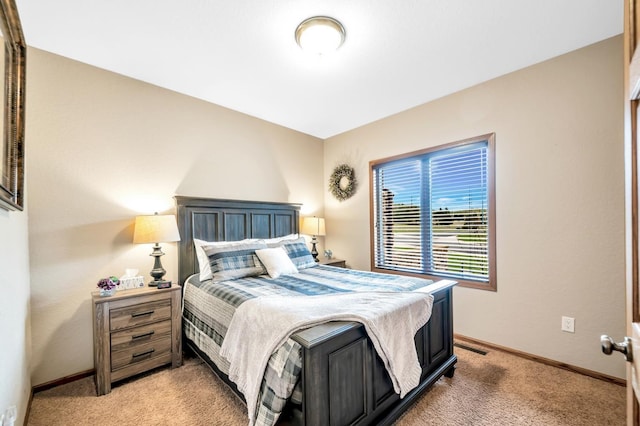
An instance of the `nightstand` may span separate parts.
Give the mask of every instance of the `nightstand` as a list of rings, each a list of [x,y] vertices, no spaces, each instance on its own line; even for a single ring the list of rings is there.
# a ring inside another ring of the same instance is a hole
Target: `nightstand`
[[[92,293],[94,334],[94,364],[96,372],[96,387],[98,396],[110,393],[112,383],[166,364],[171,364],[172,368],[179,367],[182,363],[181,330],[181,287],[174,284],[171,288],[159,289],[152,287],[118,291],[113,296],[101,297],[98,292]]]
[[[346,261],[341,259],[332,258],[330,259],[324,258],[320,258],[319,264],[324,265],[334,266],[337,267],[346,268]]]

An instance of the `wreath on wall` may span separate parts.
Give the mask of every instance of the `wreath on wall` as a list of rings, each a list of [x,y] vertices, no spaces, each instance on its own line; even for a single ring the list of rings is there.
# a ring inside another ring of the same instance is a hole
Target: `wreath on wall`
[[[332,173],[329,180],[329,187],[330,191],[335,198],[340,201],[343,201],[351,197],[355,193],[357,185],[357,181],[355,176],[355,172],[353,168],[346,164],[341,164],[336,167]]]

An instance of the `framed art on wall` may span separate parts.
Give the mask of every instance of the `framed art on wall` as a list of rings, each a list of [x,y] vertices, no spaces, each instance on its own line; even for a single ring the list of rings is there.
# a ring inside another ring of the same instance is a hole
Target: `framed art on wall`
[[[0,31],[4,41],[4,96],[1,145],[0,150],[0,208],[8,210],[23,210],[24,206],[24,110],[25,88],[26,54],[26,45],[20,20],[14,0],[0,0]]]

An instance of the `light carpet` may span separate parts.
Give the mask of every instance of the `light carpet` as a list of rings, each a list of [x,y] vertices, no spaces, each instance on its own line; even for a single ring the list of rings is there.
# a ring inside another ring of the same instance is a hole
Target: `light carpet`
[[[450,425],[625,425],[625,388],[617,385],[549,366],[499,351],[472,345],[489,352],[484,355],[456,347],[455,351],[459,359],[454,377],[450,379],[443,377],[427,392],[396,422],[396,426]],[[199,359],[186,357],[184,366],[173,370],[166,368],[116,384],[110,394],[97,398],[93,378],[86,378],[35,394],[33,399],[27,424],[32,426],[81,425],[247,425],[245,405]]]

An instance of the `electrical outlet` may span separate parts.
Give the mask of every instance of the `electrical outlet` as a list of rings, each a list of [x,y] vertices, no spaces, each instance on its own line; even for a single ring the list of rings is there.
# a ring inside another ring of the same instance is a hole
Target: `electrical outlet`
[[[17,418],[17,412],[16,407],[17,406],[13,405],[6,409],[4,414],[0,417],[0,425],[5,426],[14,426],[16,418]]]
[[[562,316],[562,320],[561,325],[561,330],[567,332],[574,333],[575,331],[575,319],[571,317]]]

